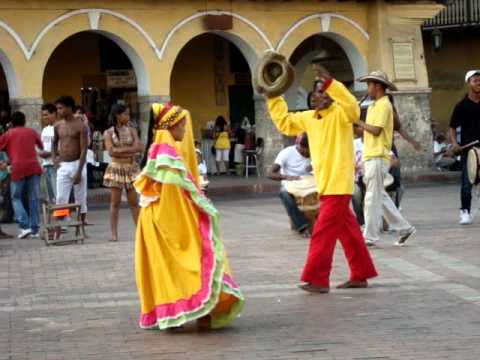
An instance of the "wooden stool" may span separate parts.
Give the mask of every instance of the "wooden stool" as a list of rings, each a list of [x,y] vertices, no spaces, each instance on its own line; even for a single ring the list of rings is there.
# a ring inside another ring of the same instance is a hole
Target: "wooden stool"
[[[250,177],[249,176],[249,169],[255,169],[257,173],[258,178],[259,177],[261,176],[260,171],[258,164],[258,161],[257,154],[256,150],[244,150],[245,160],[245,168],[246,178]]]
[[[43,203],[42,208],[43,224],[41,228],[41,234],[47,246],[62,243],[69,243],[73,242],[78,243],[79,241],[83,244],[86,237],[85,229],[81,217],[81,208],[80,204],[51,205],[47,203]],[[74,234],[63,234],[57,239],[55,239],[55,234],[56,230],[63,227],[75,228]],[[65,217],[70,215],[70,220],[66,221],[58,220],[57,217]],[[68,235],[74,235],[69,237]]]

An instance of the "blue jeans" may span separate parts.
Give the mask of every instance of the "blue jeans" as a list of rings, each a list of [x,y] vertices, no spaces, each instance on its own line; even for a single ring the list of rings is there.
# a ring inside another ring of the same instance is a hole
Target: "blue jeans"
[[[468,176],[467,159],[467,155],[462,155],[461,162],[462,175],[461,196],[461,209],[470,212],[471,208],[472,194],[472,185],[469,180]]]
[[[300,211],[294,198],[291,194],[284,190],[280,190],[279,196],[288,214],[294,225],[296,231],[300,232],[304,231],[311,226],[309,222],[301,211]]]
[[[43,183],[42,188],[42,193],[44,190],[47,196],[43,198],[48,200],[51,204],[55,204],[56,200],[56,168],[52,165],[45,165],[43,168],[43,174],[42,179]]]
[[[15,215],[20,227],[22,230],[31,229],[33,233],[37,233],[39,229],[39,206],[40,184],[40,176],[36,175],[32,175],[21,179],[20,180],[11,182],[11,192],[12,204],[14,209]],[[28,214],[24,207],[22,199],[24,193],[27,193],[29,209]]]

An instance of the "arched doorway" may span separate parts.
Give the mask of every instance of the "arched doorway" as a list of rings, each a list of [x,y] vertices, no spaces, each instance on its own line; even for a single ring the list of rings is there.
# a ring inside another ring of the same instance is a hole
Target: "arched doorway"
[[[0,64],[0,134],[6,130],[9,120],[11,112],[10,102],[9,83],[8,85],[7,75],[3,66],[3,64]]]
[[[300,110],[307,109],[307,95],[313,89],[314,79],[314,75],[311,64],[313,60],[323,65],[331,74],[335,78],[343,83],[353,91],[355,84],[355,77],[354,70],[347,54],[341,45],[329,37],[318,35],[313,35],[302,42],[295,50],[290,58],[292,64],[296,70],[296,78],[295,82],[287,93],[286,96],[290,109],[295,109]]]
[[[217,116],[224,116],[232,128],[236,128],[242,121],[245,116],[254,124],[254,114],[253,91],[251,83],[251,74],[249,65],[239,48],[230,41],[219,35],[207,33],[198,36],[188,42],[180,52],[176,59],[173,69],[170,83],[172,101],[190,110],[194,121],[194,130],[197,138],[201,138],[201,133],[209,121],[215,120]]]
[[[0,65],[0,111],[4,112],[4,110],[9,108],[9,104],[10,98],[8,89],[8,85],[6,75],[2,65]]]
[[[213,124],[218,116],[223,116],[228,122],[232,139],[236,139],[245,144],[241,125],[247,117],[251,127],[249,134],[253,131],[255,120],[255,109],[251,79],[251,68],[254,64],[248,52],[246,53],[241,41],[239,42],[234,39],[235,43],[227,37],[212,33],[205,33],[194,38],[187,43],[178,54],[172,71],[170,83],[170,91],[172,102],[177,103],[190,110],[192,115],[195,138],[204,145],[211,144],[210,134],[208,130]],[[210,172],[214,171],[210,154],[208,154],[208,146],[204,147],[205,156],[211,160],[207,162]],[[233,147],[230,156],[230,170],[235,169],[234,146]],[[241,132],[243,136],[235,136]],[[231,144],[235,145],[235,141]]]
[[[124,103],[130,107],[133,121],[139,119],[138,94],[145,85],[146,80],[141,72],[137,77],[138,69],[142,70],[141,64],[139,65],[137,57],[128,45],[114,35],[107,33],[84,31],[71,36],[58,45],[50,57],[44,71],[43,84],[43,98],[45,102],[52,102],[61,95],[70,95],[84,108],[94,129],[102,131],[108,127],[108,115],[112,105],[116,103]]]

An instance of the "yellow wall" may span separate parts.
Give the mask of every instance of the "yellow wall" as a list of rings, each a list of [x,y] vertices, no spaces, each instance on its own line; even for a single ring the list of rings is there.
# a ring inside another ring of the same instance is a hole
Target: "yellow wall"
[[[148,79],[145,85],[144,94],[169,96],[171,73],[179,51],[194,37],[206,31],[201,18],[188,22],[172,36],[161,59],[158,54],[170,30],[182,20],[201,11],[221,9],[231,11],[244,17],[258,28],[275,48],[282,37],[296,22],[313,14],[333,13],[348,19],[331,18],[329,30],[349,39],[357,48],[361,57],[370,62],[369,67],[381,67],[390,72],[392,68],[391,49],[388,45],[388,39],[414,39],[417,49],[415,57],[418,79],[415,83],[399,84],[401,88],[426,88],[428,84],[421,46],[420,25],[424,19],[433,16],[439,8],[433,0],[413,1],[402,5],[388,4],[382,0],[361,3],[354,1],[308,1],[304,0],[278,1],[182,0],[168,2],[145,0],[108,0],[100,2],[92,0],[64,0],[42,1],[26,0],[22,1],[7,0],[0,2],[0,20],[11,26],[29,50],[41,30],[51,21],[79,9],[100,8],[112,10],[135,21],[157,46],[156,52],[141,33],[126,21],[112,15],[102,14],[100,21],[99,30],[118,36],[131,46],[142,60]],[[51,28],[37,44],[34,54],[28,59],[10,34],[0,28],[1,43],[0,47],[14,65],[19,84],[19,97],[49,97],[53,95],[43,93],[43,78],[45,67],[53,51],[63,40],[76,33],[91,29],[87,13],[71,17]],[[249,45],[256,56],[261,56],[268,47],[268,43],[255,29],[235,17],[232,30],[227,32],[239,37]],[[309,36],[322,32],[319,19],[315,18],[298,27],[279,50],[289,57],[298,45]],[[351,24],[352,20],[369,33],[369,40]],[[87,53],[92,49],[84,49]]]
[[[439,130],[444,133],[448,130],[450,117],[454,107],[466,94],[466,85],[464,79],[465,75],[468,70],[480,68],[479,60],[480,56],[479,40],[480,31],[466,31],[462,32],[462,36],[458,36],[458,32],[451,31],[443,31],[443,46],[437,51],[433,51],[431,36],[429,32],[425,33],[425,52],[432,89],[431,103],[432,119],[438,123]]]
[[[81,89],[83,86],[83,76],[88,75],[101,75],[100,66],[99,43],[99,38],[97,34],[91,33],[82,33],[68,39],[57,48],[48,62],[45,72],[43,84],[43,97],[45,101],[52,102],[62,95],[68,95],[73,96],[78,104],[81,100]]]

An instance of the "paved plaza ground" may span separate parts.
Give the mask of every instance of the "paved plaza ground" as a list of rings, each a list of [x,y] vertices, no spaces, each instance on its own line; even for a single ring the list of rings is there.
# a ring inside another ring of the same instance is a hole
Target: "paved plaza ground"
[[[285,214],[276,198],[261,196],[215,200],[222,214],[222,231],[235,275],[246,296],[245,312],[231,327],[224,330],[200,333],[193,327],[178,333],[140,330],[137,325],[139,307],[134,280],[133,239],[134,230],[127,209],[122,210],[121,242],[109,243],[108,211],[104,209],[91,210],[89,220],[96,225],[88,228],[90,239],[83,245],[47,247],[39,240],[0,240],[0,360],[44,360],[208,359],[389,359],[402,360],[425,359],[480,359],[480,219],[470,227],[458,226],[458,196],[456,186],[408,188],[402,210],[418,229],[418,235],[404,248],[394,247],[394,237],[387,235],[381,245],[372,251],[380,276],[371,283],[371,288],[358,290],[334,290],[328,295],[307,294],[296,288],[309,242],[291,233]],[[343,252],[338,246],[332,279],[334,285],[348,278]],[[16,232],[15,225],[6,225],[5,231]]]

